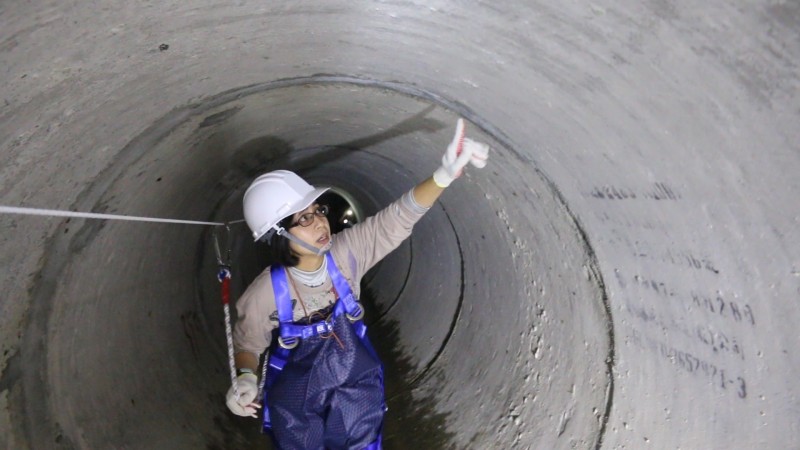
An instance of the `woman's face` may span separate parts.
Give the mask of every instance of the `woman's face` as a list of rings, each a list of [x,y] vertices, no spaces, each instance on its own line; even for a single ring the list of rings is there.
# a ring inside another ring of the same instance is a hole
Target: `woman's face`
[[[329,244],[331,240],[330,226],[327,217],[316,214],[321,206],[316,202],[304,210],[293,215],[292,220],[293,225],[288,230],[291,234],[305,242],[317,248],[322,248]],[[294,242],[290,241],[290,249],[300,256],[309,255],[314,255],[312,252],[299,245]],[[304,214],[310,223],[308,226],[302,226],[298,224]]]

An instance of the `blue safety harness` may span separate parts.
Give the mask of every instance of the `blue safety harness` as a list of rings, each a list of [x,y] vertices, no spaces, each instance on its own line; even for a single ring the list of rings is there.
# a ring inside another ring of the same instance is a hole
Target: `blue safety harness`
[[[334,290],[338,297],[329,318],[312,324],[294,323],[292,303],[286,271],[282,266],[272,266],[271,277],[279,322],[277,345],[272,346],[269,357],[267,375],[263,396],[263,430],[272,435],[273,422],[268,407],[268,393],[288,364],[292,363],[293,350],[300,345],[301,341],[310,343],[321,341],[317,337],[326,339],[335,333],[334,327],[346,317],[356,336],[350,346],[355,347],[359,342],[380,366],[380,361],[366,334],[367,328],[363,321],[364,309],[356,299],[345,277],[341,274],[330,253],[326,254],[328,272],[331,278]],[[381,435],[379,431],[376,439],[363,450],[376,450],[381,448]],[[385,403],[383,399],[383,378],[382,367],[380,367],[379,379],[381,396],[381,410],[385,412]]]

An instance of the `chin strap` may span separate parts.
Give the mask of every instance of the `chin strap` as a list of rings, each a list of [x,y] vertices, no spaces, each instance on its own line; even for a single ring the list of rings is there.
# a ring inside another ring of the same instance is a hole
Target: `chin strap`
[[[320,248],[315,247],[307,243],[296,237],[280,226],[279,228],[276,228],[276,233],[280,236],[282,236],[296,243],[306,249],[318,255],[322,255],[326,253],[330,250],[332,243],[331,239],[324,247]]]

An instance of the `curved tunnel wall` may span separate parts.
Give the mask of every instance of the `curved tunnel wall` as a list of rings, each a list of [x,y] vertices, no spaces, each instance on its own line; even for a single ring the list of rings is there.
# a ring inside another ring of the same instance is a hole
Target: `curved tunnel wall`
[[[36,2],[0,8],[4,107],[0,124],[3,154],[1,203],[198,219],[221,216],[254,171],[284,164],[362,196],[367,208],[377,208],[432,171],[449,137],[448,125],[457,114],[466,116],[496,148],[489,167],[454,186],[401,250],[372,276],[378,307],[402,297],[382,318],[398,345],[389,349],[412,375],[413,385],[400,387],[408,405],[427,414],[422,424],[397,419],[396,443],[435,423],[443,446],[545,448],[711,448],[794,447],[798,442],[796,301],[799,293],[797,112],[798,9],[790,3],[674,5],[662,3],[535,5],[336,3],[251,4],[57,5]],[[248,427],[226,415],[221,402],[226,383],[211,290],[197,273],[210,261],[203,229],[2,216],[2,328],[1,429],[8,448],[94,448],[110,444],[138,448],[242,446]],[[454,325],[447,336],[430,335],[444,346],[426,345],[417,332],[417,297],[432,296],[444,309],[459,290],[461,302],[435,318]],[[454,272],[435,285],[413,281],[438,265]],[[319,83],[318,73],[340,74],[351,83]],[[319,150],[329,144],[362,150],[357,152]],[[410,277],[406,285],[396,278],[400,268]]]

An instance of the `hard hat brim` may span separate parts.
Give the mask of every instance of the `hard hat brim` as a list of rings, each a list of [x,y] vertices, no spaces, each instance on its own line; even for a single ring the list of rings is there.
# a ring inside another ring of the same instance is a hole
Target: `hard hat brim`
[[[323,194],[331,188],[327,187],[324,187],[322,188],[316,188],[305,196],[290,209],[288,213],[275,222],[267,231],[278,228],[278,224],[286,218],[306,209],[311,205]],[[260,240],[268,232],[266,232],[255,238],[256,241]]]
[[[279,220],[278,223],[284,219],[296,213],[304,210],[310,206],[324,193],[330,189],[329,187],[324,187],[322,188],[316,188],[302,199],[302,201],[298,203],[296,208],[292,208],[291,212]]]

